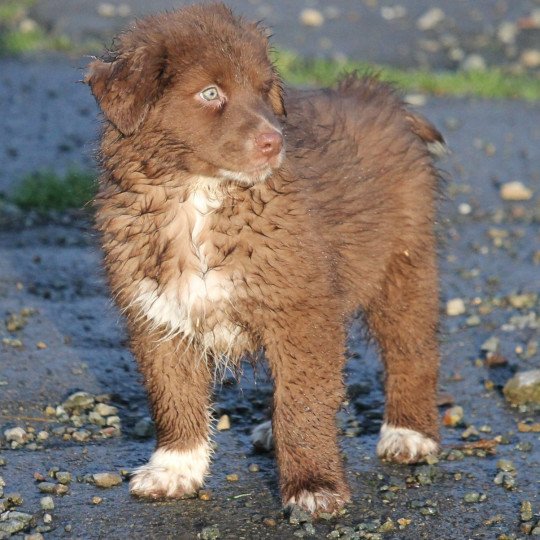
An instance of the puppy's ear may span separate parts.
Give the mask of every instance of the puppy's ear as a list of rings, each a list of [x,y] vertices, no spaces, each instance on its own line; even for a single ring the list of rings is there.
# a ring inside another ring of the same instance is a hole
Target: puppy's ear
[[[95,60],[90,63],[84,80],[91,88],[93,94],[107,119],[123,134],[127,136],[132,134],[139,128],[150,108],[159,97],[165,84],[164,75],[166,64],[166,55],[164,50],[158,46],[142,45],[129,52],[122,52],[112,61]]]
[[[273,110],[275,114],[283,116],[287,115],[284,102],[283,87],[282,81],[274,67],[274,78],[268,95]]]

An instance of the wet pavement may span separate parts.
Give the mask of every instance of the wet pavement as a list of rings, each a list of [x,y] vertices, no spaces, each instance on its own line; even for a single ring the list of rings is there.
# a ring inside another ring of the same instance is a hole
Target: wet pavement
[[[400,467],[379,462],[374,453],[383,410],[382,371],[373,347],[365,344],[359,320],[351,326],[347,372],[349,398],[338,418],[354,502],[339,519],[310,523],[291,523],[281,510],[273,455],[255,454],[248,441],[251,427],[267,417],[270,387],[263,364],[254,373],[247,365],[240,386],[231,376],[216,388],[215,417],[230,416],[231,429],[215,433],[216,449],[206,494],[190,500],[167,502],[142,502],[129,497],[127,481],[105,490],[94,485],[89,475],[101,472],[125,473],[145,461],[153,449],[153,437],[140,426],[148,415],[145,394],[126,340],[120,316],[109,300],[96,241],[87,217],[75,214],[45,219],[0,207],[0,356],[0,480],[0,515],[9,507],[29,515],[19,535],[41,532],[45,538],[215,538],[211,528],[215,523],[221,538],[368,538],[403,539],[528,538],[540,518],[540,412],[531,407],[513,408],[505,401],[501,389],[514,372],[540,368],[540,104],[531,102],[428,98],[420,111],[440,126],[453,152],[440,165],[445,178],[439,223],[442,327],[441,418],[450,406],[462,406],[464,417],[455,427],[442,427],[443,454],[436,464]],[[0,190],[8,194],[23,174],[46,166],[61,171],[73,164],[90,167],[97,133],[96,108],[86,86],[74,84],[86,60],[52,56],[40,59],[0,60],[0,101],[2,108]],[[271,12],[270,23],[285,21],[275,32],[287,45],[317,29],[298,30],[299,3],[287,3],[289,16]],[[118,413],[88,418],[98,408],[57,409],[70,395],[80,390],[117,409]],[[54,467],[73,475],[67,495],[53,494],[54,510],[40,509],[44,479],[59,484]],[[511,202],[501,199],[501,186],[516,179],[533,191],[529,200]],[[486,7],[505,4],[516,18],[530,12],[537,2],[486,2],[482,11],[488,19],[497,15]],[[449,14],[474,3],[401,2],[412,14],[440,4]],[[63,10],[65,27],[78,31],[69,5],[51,0],[40,4]],[[20,444],[6,440],[5,431],[18,426],[26,430]],[[445,306],[450,299],[461,299],[462,314],[448,317]],[[251,16],[266,4],[237,2]],[[370,2],[342,3],[343,9],[368,9]],[[98,2],[72,2],[72,6],[95,11]],[[148,8],[149,3],[130,2],[132,13]],[[111,28],[126,17],[101,17]],[[532,504],[532,518],[520,511],[527,500]],[[381,4],[374,3],[373,13],[380,14]]]

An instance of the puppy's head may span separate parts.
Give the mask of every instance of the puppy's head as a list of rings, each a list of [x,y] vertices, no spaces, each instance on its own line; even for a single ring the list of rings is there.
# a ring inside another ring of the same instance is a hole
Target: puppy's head
[[[90,86],[107,120],[126,138],[132,137],[153,146],[153,158],[161,161],[160,167],[180,168],[194,175],[202,175],[231,180],[247,185],[263,181],[281,164],[283,157],[283,140],[279,117],[285,115],[281,82],[268,56],[268,40],[259,27],[235,17],[222,3],[184,8],[175,12],[158,15],[138,21],[130,31],[120,36],[117,49],[109,58],[91,61],[85,80]]]

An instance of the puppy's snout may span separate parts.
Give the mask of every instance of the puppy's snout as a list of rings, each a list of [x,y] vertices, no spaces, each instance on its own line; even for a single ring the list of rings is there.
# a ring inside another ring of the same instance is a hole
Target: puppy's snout
[[[275,156],[279,154],[282,148],[283,144],[283,138],[281,134],[276,131],[260,133],[255,139],[256,146],[263,155],[269,158]]]

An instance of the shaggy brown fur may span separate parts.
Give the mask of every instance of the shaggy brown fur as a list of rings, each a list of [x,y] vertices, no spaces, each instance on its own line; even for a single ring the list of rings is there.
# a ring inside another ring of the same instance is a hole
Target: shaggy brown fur
[[[238,364],[243,354],[264,348],[275,383],[273,429],[284,503],[300,505],[312,512],[336,510],[351,499],[339,451],[335,417],[344,397],[343,374],[346,325],[351,314],[360,308],[380,347],[386,371],[386,414],[379,455],[400,462],[413,462],[436,450],[438,435],[436,402],[438,289],[433,227],[437,176],[426,144],[443,140],[427,121],[407,109],[390,87],[372,78],[347,77],[333,90],[283,92],[279,78],[268,57],[268,41],[257,26],[236,17],[222,4],[191,7],[141,20],[119,39],[117,50],[90,65],[86,79],[106,118],[101,147],[103,173],[97,198],[97,227],[101,233],[107,270],[115,298],[127,317],[134,352],[147,387],[157,427],[157,449],[149,464],[136,472],[131,485],[135,495],[179,497],[198,488],[208,470],[209,402],[214,368],[227,360]]]

